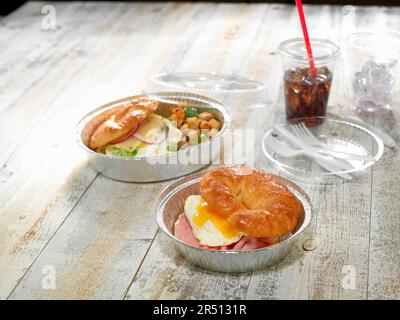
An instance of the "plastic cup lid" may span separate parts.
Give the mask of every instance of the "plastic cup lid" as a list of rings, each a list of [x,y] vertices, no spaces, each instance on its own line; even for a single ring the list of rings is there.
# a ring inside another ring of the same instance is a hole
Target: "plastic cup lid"
[[[155,83],[162,86],[179,90],[183,90],[223,93],[238,93],[259,91],[265,88],[265,85],[261,82],[249,79],[243,76],[211,73],[202,73],[181,72],[177,73],[160,73],[155,75],[151,80]]]

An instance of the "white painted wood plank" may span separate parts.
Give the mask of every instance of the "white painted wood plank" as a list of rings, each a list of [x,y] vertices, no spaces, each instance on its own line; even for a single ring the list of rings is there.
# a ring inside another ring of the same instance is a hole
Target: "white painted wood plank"
[[[229,74],[236,73],[239,64],[243,59],[252,44],[261,20],[268,5],[244,4],[234,4],[220,3],[217,7],[213,15],[213,19],[207,23],[199,37],[195,39],[190,49],[180,63],[176,70],[180,72],[190,71],[193,72],[212,72]]]
[[[149,245],[157,230],[152,211],[142,203],[152,203],[153,195],[159,192],[160,184],[143,184],[139,189],[133,184],[114,181],[100,176],[93,184],[63,224],[10,297],[21,299],[118,299],[122,298],[129,282],[133,277]],[[52,290],[42,287],[42,281],[45,275],[41,272],[45,266],[53,266],[56,274],[56,288]]]
[[[400,160],[399,148],[392,150],[386,148],[384,158],[373,168],[373,183],[371,193],[371,216],[370,239],[368,295],[368,299],[400,299],[400,256],[399,252],[400,244],[400,198],[399,194],[400,168]],[[392,135],[398,144],[400,141],[400,131],[399,127],[400,115],[400,111],[395,105],[393,109],[393,114],[389,115],[387,120],[377,120],[376,124],[387,132]],[[381,8],[381,16],[385,17],[379,20],[382,29],[389,29],[399,32],[399,27],[400,7],[390,8]],[[400,98],[399,92],[397,94],[395,100]]]
[[[84,4],[79,2],[67,3],[53,3],[56,15],[56,28],[46,30],[41,26],[44,15],[40,12],[45,3],[39,2],[29,2],[16,12],[16,17],[7,17],[6,21],[2,26],[2,34],[0,42],[8,50],[2,50],[0,54],[0,112],[13,107],[13,103],[42,78],[61,61],[69,58],[68,54],[84,37],[92,32],[103,21],[87,21],[87,12],[95,12],[100,10],[92,3]],[[120,10],[119,14],[123,13],[120,6],[108,4],[109,12]]]
[[[147,65],[139,62],[139,58],[153,58],[160,64],[165,63],[166,54],[175,43],[186,46],[181,42],[182,38],[176,37],[176,42],[163,40],[166,35],[173,34],[180,30],[185,30],[194,36],[199,30],[198,26],[191,27],[191,15],[198,14],[206,18],[213,10],[213,6],[208,4],[191,6],[183,4],[171,4],[161,14],[164,19],[148,24],[149,29],[145,29],[141,20],[136,18],[138,24],[142,23],[141,27],[131,25],[132,30],[125,32],[123,25],[115,25],[117,30],[124,31],[119,39],[121,43],[111,50],[98,51],[93,52],[97,59],[90,62],[82,74],[77,74],[78,81],[71,86],[67,87],[59,98],[60,102],[65,103],[65,99],[75,90],[84,88],[97,79],[93,76],[104,79],[98,66],[107,61],[109,62],[109,67],[103,70],[103,75],[109,76],[110,80],[105,80],[96,89],[99,95],[103,95],[100,89],[109,81],[113,81],[121,85],[119,90],[125,90],[125,95],[132,94],[132,87],[143,85],[147,79],[145,75],[155,73],[147,68],[157,68],[157,63]],[[123,206],[129,211],[132,221],[130,233],[140,235],[139,239],[153,239],[156,229],[151,210],[153,204],[152,200],[163,184],[155,184],[152,190],[146,190],[146,185],[138,184],[121,184],[127,187],[118,193],[123,197],[137,197],[137,209],[129,203],[116,202],[119,206]],[[111,297],[118,298],[121,293],[119,290],[125,290],[133,277],[126,273],[114,272],[114,276],[120,280],[113,279],[110,275],[110,283],[126,282],[125,288],[121,286],[117,289],[113,286],[109,285],[99,277],[96,287],[101,298]],[[25,295],[42,297],[43,292],[29,290],[31,281],[34,288],[37,283],[37,279],[28,275],[17,289],[12,297],[17,297]],[[63,297],[77,297],[76,292],[90,292],[84,290],[83,286],[90,286],[95,285],[90,281],[83,284],[75,282],[68,286],[61,288],[59,292],[54,294]],[[66,270],[71,266],[62,259],[68,259],[68,256],[58,256],[50,253],[49,257],[55,257],[54,265],[65,266],[65,270],[59,270],[60,274],[67,276],[71,272]],[[110,195],[115,199],[115,191],[112,187],[115,182],[110,180],[99,179],[94,183],[99,183],[106,189],[110,191]],[[71,235],[61,227],[54,238],[56,245],[59,240]],[[140,48],[143,40],[148,37],[149,31],[156,35],[153,43],[147,43]],[[57,251],[58,244],[53,247],[50,243],[43,252],[43,256],[53,249]],[[110,92],[105,94],[121,96],[113,85],[109,87]],[[121,60],[125,61],[124,67],[125,71],[115,67]],[[148,16],[154,11],[154,7],[146,5]],[[141,208],[146,215],[144,220],[138,219]],[[172,24],[175,20],[183,14],[187,14],[186,18]],[[94,259],[90,251],[89,251],[81,255],[88,255],[87,259]],[[75,249],[77,254],[81,247],[72,245],[71,252]],[[126,15],[126,19],[134,19],[135,12],[130,12],[132,16]],[[96,257],[101,261],[108,258],[100,254]],[[93,44],[89,40],[84,44],[92,48]],[[186,33],[183,33],[183,39],[191,40]],[[113,32],[102,39],[107,43],[107,36],[113,37]],[[82,98],[89,103],[91,95]],[[103,192],[93,190],[96,197]],[[86,227],[82,232],[90,234],[90,230]],[[150,228],[143,227],[145,222],[151,224]],[[35,269],[41,260],[37,261],[32,268]],[[101,198],[98,205],[105,206]],[[142,51],[134,51],[138,47]],[[130,271],[136,270],[134,265]],[[33,276],[39,273],[33,271]],[[100,290],[101,282],[104,287]],[[136,71],[133,77],[132,70]],[[96,244],[87,244],[88,247]],[[119,249],[114,253],[118,255]],[[150,199],[145,199],[146,194]],[[93,38],[93,42],[99,40]],[[126,224],[126,220],[120,222]],[[124,57],[130,56],[129,60]],[[120,20],[121,23],[128,22]],[[70,221],[68,217],[66,224]],[[79,243],[79,236],[76,241]],[[122,229],[114,226],[118,230]],[[138,252],[138,257],[142,256]],[[115,256],[115,260],[120,259]],[[91,104],[86,107],[90,108]],[[130,81],[126,81],[128,77]]]
[[[400,157],[398,151],[387,151],[383,160],[374,168],[373,181],[373,185],[371,193],[372,197],[371,201],[372,205],[370,237],[369,272],[368,299],[400,299],[400,257],[399,253],[400,241],[400,200],[398,188],[398,183],[400,180],[400,174],[399,165]],[[398,123],[400,116],[397,111],[396,118]]]
[[[1,139],[2,147],[10,146],[3,153],[3,165],[1,169],[2,185],[1,199],[4,204],[1,217],[1,235],[9,241],[1,244],[0,267],[3,277],[0,289],[0,297],[5,298],[12,290],[73,207],[94,178],[96,174],[85,164],[83,155],[74,142],[74,126],[78,119],[94,106],[83,99],[77,100],[74,94],[80,86],[86,86],[89,78],[73,79],[78,70],[89,71],[94,79],[101,79],[102,69],[97,68],[97,64],[88,64],[91,58],[88,54],[61,61],[58,67],[48,72],[45,78],[36,86],[34,91],[24,96],[13,110],[5,115],[8,123],[17,123],[21,126],[20,131],[15,130],[15,137],[9,136],[2,125],[2,136],[8,139]],[[112,22],[121,15],[110,12],[106,19],[98,20],[97,33],[92,34],[90,40],[84,42],[95,50],[98,36],[104,33],[104,24],[112,26]],[[139,12],[151,14],[155,8],[142,5]],[[104,40],[112,39],[118,30],[112,27]],[[7,144],[14,139],[14,145]],[[104,45],[98,42],[98,48]],[[131,10],[130,15],[136,15]],[[124,19],[130,19],[128,14]],[[85,66],[92,69],[85,70]],[[161,3],[158,7],[165,6]],[[140,19],[135,20],[140,23]]]
[[[226,300],[235,299],[243,299],[246,293],[248,283],[250,278],[250,274],[225,274],[212,272],[196,267],[177,254],[170,244],[164,237],[159,234],[154,242],[125,299],[222,299]]]

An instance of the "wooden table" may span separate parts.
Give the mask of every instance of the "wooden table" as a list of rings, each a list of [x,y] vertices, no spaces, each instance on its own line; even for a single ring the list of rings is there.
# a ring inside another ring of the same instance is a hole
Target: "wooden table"
[[[139,184],[116,182],[97,174],[87,164],[81,150],[74,143],[74,126],[80,117],[97,105],[141,91],[154,73],[162,71],[209,71],[240,74],[266,82],[269,89],[269,101],[264,109],[249,109],[243,100],[242,106],[233,110],[233,127],[257,128],[257,144],[264,130],[283,117],[281,67],[275,50],[280,41],[301,34],[295,7],[278,4],[146,3],[51,3],[56,8],[56,29],[43,29],[42,24],[44,2],[30,2],[0,21],[0,148],[0,298],[121,299],[345,299],[400,298],[400,196],[400,156],[397,150],[386,149],[383,158],[372,170],[350,182],[334,184],[302,184],[313,200],[317,216],[312,229],[280,264],[265,270],[242,274],[219,274],[197,268],[178,256],[172,248],[163,246],[154,217],[153,206],[157,193],[170,182]],[[325,37],[340,43],[345,25],[339,6],[305,6],[311,35]],[[399,28],[400,8],[364,7],[358,9],[352,27]],[[330,104],[346,107],[346,74],[338,65]],[[257,167],[274,170],[264,158],[258,145],[255,156]],[[387,128],[398,142],[400,130],[394,125]],[[400,114],[397,108],[394,113],[395,120],[400,121]]]

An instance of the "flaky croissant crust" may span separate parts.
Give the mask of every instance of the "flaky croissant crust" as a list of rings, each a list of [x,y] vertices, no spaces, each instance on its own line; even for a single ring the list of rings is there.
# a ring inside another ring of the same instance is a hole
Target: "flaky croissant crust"
[[[230,167],[225,167],[217,168],[206,173],[202,177],[200,181],[200,192],[202,196],[213,210],[226,217],[229,223],[249,236],[273,238],[287,235],[294,231],[300,220],[304,215],[304,207],[298,198],[276,177],[263,171],[252,168],[246,165],[237,165]]]
[[[92,134],[89,140],[89,147],[94,150],[96,150],[106,146],[111,143],[126,136],[134,130],[142,121],[146,119],[148,115],[156,111],[159,102],[141,97],[139,97],[125,104],[103,113],[103,115],[92,120],[94,122],[89,124],[93,129]]]

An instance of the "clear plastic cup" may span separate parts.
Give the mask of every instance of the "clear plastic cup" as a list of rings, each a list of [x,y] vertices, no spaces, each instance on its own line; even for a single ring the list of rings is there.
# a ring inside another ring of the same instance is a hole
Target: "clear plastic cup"
[[[335,64],[340,52],[340,48],[330,40],[311,38],[311,43],[317,75],[314,77],[311,72],[305,44],[303,38],[292,38],[281,43],[278,49],[283,62],[284,74],[284,88],[286,119],[292,123],[297,123],[297,119],[311,118],[305,123],[309,126],[314,126],[320,124],[314,119],[324,119],[326,112],[332,81]]]
[[[398,92],[399,84],[397,75],[400,73],[400,64],[398,61],[400,58],[400,34],[389,31],[362,31],[350,34],[346,38],[346,47],[347,59],[345,60],[347,64],[346,68],[349,72],[351,84],[351,99],[355,110],[361,113],[385,113],[392,110],[394,105],[399,102]]]

